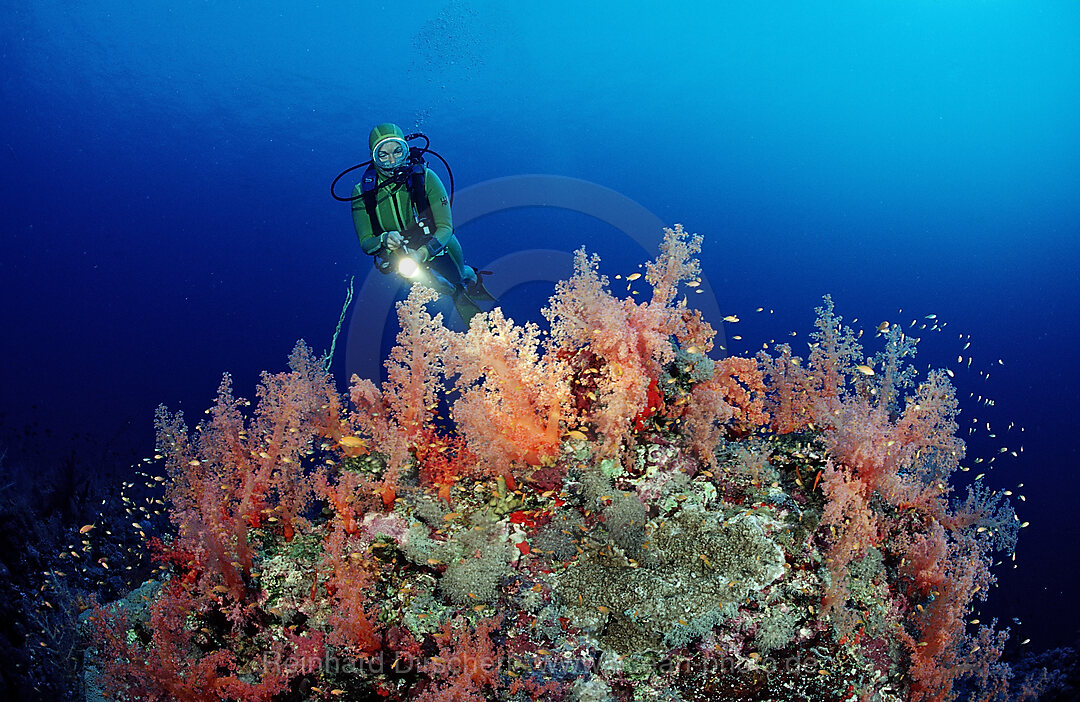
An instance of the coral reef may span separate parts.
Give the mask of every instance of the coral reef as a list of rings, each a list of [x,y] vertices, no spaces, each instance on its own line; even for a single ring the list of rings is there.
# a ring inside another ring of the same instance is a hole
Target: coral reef
[[[158,412],[159,453],[165,465],[173,530],[160,546],[161,580],[85,617],[96,683],[110,699],[129,700],[605,700],[892,700],[1005,699],[1010,673],[998,660],[1007,633],[968,621],[975,601],[985,599],[992,584],[991,553],[1014,547],[1018,522],[1008,503],[981,487],[950,503],[950,476],[963,461],[964,445],[956,436],[957,399],[943,372],[919,378],[909,364],[915,345],[898,330],[870,360],[825,298],[808,360],[781,346],[752,358],[709,359],[713,331],[679,296],[679,286],[697,283],[699,239],[676,226],[644,276],[653,293],[642,302],[613,296],[595,258],[578,251],[574,277],[558,285],[545,314],[550,329],[516,325],[498,310],[475,316],[467,332],[452,332],[425,308],[433,295],[417,287],[399,307],[401,330],[382,386],[354,377],[348,401],[337,392],[319,360],[301,342],[284,373],[264,375],[250,419],[226,378],[206,419],[193,429],[164,409]]]

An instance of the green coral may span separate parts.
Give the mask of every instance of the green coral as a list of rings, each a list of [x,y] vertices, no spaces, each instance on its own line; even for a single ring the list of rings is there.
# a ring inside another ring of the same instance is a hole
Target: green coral
[[[406,533],[404,541],[401,547],[407,559],[415,564],[426,567],[433,561],[444,562],[448,561],[454,552],[453,547],[446,542],[433,540],[430,535],[430,528],[423,523],[417,522],[410,526]]]
[[[492,603],[498,598],[500,581],[508,573],[513,547],[510,543],[505,522],[475,525],[454,540],[458,551],[448,564],[439,582],[439,591],[454,603],[461,604]]]
[[[645,527],[647,519],[647,513],[645,507],[635,493],[616,492],[609,498],[610,502],[603,510],[604,525],[610,538],[621,548],[632,555],[637,555],[645,538]]]
[[[754,644],[758,651],[765,654],[777,649],[785,648],[793,642],[799,629],[800,621],[789,607],[783,606],[771,608],[759,623],[754,635]]]
[[[585,532],[584,525],[584,520],[577,511],[565,511],[561,510],[555,512],[549,522],[540,528],[530,542],[534,552],[549,554],[559,561],[568,561],[576,555],[581,537]]]
[[[746,441],[730,442],[722,441],[718,445],[716,453],[720,468],[727,480],[733,484],[744,489],[761,489],[774,483],[779,483],[781,476],[772,464],[772,448],[768,443],[753,439]]]
[[[487,507],[496,518],[501,518],[516,510],[520,509],[524,504],[522,499],[513,493],[508,491],[505,478],[500,475],[496,481],[496,488],[487,503]]]
[[[421,493],[414,501],[412,513],[413,517],[422,521],[429,525],[434,526],[443,524],[443,519],[449,512],[447,505],[443,500],[437,498],[426,496]]]
[[[317,565],[322,556],[323,548],[323,538],[319,532],[297,534],[291,542],[283,542],[283,546],[274,554],[270,554],[260,562],[259,581],[266,594],[266,607],[279,609],[286,618],[290,613],[310,610],[312,605],[310,594],[316,575]]]
[[[649,522],[649,541],[642,545],[643,560],[634,560],[615,544],[589,548],[555,580],[555,594],[574,625],[598,635],[605,647],[620,652],[654,649],[662,642],[679,642],[702,634],[725,617],[714,611],[725,604],[744,600],[749,593],[761,590],[784,574],[784,555],[780,548],[766,536],[756,517],[748,512],[727,520],[694,504],[669,519]]]
[[[601,460],[598,466],[601,473],[611,479],[617,478],[625,474],[625,471],[619,462],[610,458],[606,458]]]

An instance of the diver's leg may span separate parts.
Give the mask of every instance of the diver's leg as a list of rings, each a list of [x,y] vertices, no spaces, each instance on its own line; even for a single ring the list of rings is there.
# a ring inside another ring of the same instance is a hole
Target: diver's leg
[[[474,300],[495,302],[496,298],[484,286],[481,274],[474,268],[464,263],[460,245],[455,237],[448,243],[446,252],[443,257],[450,258],[453,264],[460,271],[462,286],[466,294]]]
[[[475,283],[477,279],[476,272],[470,267],[464,264],[460,245],[456,237],[452,237],[445,248],[444,252],[428,263],[429,270],[443,279],[454,288],[451,294],[456,310],[467,327],[475,315],[481,311],[478,305],[467,294],[469,287]]]
[[[430,270],[444,279],[456,290],[463,288],[462,276],[461,272],[449,258],[449,256],[444,254],[433,259],[427,264]]]
[[[432,260],[429,265],[456,287],[464,287],[470,285],[476,281],[476,274],[473,268],[464,264],[462,250],[456,236],[452,236],[448,242],[443,253]]]
[[[465,264],[461,246],[455,235],[448,243],[447,248],[446,255],[450,257],[457,268],[460,272],[462,282],[467,286],[476,280],[476,273],[473,268]]]

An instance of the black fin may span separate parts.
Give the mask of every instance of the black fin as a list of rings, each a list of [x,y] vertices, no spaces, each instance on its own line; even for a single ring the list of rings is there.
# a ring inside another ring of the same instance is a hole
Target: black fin
[[[466,287],[466,292],[472,299],[482,301],[497,302],[496,298],[490,294],[483,283],[483,275],[491,275],[492,271],[484,271],[476,270],[476,281]]]
[[[477,313],[481,312],[481,308],[476,303],[465,291],[459,291],[453,298],[455,308],[467,327],[470,324],[471,320]]]

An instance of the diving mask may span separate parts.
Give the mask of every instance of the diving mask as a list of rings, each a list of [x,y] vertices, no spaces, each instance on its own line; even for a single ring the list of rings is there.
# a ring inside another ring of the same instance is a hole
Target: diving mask
[[[372,150],[372,156],[376,166],[385,171],[395,170],[401,168],[407,164],[409,155],[409,146],[402,138],[394,136],[388,136],[377,142]]]

